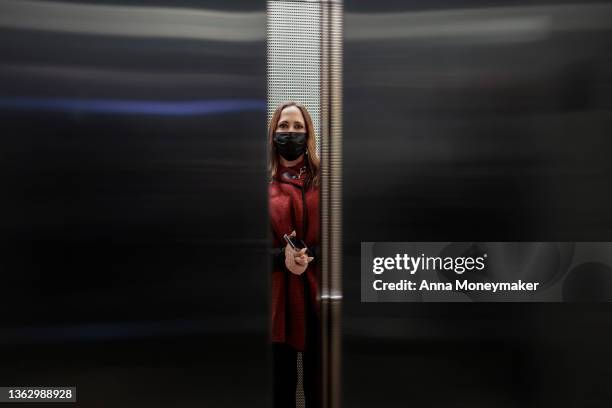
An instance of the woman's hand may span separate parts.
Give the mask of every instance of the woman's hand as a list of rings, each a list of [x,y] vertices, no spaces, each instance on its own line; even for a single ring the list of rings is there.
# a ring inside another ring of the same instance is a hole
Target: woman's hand
[[[294,250],[290,245],[285,245],[285,264],[288,270],[292,273],[296,275],[301,275],[307,268],[309,263],[315,258],[309,257],[306,253],[307,248],[304,248],[298,251]],[[297,232],[293,231],[290,235],[295,236]]]

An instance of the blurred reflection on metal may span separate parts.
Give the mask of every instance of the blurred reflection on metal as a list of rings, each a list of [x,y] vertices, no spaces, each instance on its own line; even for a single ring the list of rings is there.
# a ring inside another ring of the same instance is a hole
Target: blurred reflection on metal
[[[195,115],[206,115],[237,112],[246,112],[264,109],[266,105],[260,100],[237,100],[233,99],[225,100],[175,101],[168,102],[162,101],[133,100],[87,99],[47,98],[32,98],[17,97],[13,98],[0,98],[0,108],[15,111],[35,111],[39,110],[44,111],[59,112],[66,111],[82,113],[134,114],[168,115],[172,116]]]
[[[109,2],[0,1],[0,159],[2,255],[0,259],[4,290],[0,304],[0,346],[3,356],[0,384],[75,384],[81,406],[144,407],[190,406],[269,406],[271,391],[268,364],[269,275],[265,127],[265,6],[263,2],[178,1],[165,8],[156,0],[139,0],[126,7]]]
[[[370,13],[349,12],[346,16],[347,24],[360,28],[347,33],[346,37],[347,41],[370,40],[392,40],[396,39],[428,41],[443,41],[457,43],[471,42],[486,43],[499,43],[519,41],[533,41],[546,38],[555,32],[604,30],[612,28],[612,6],[602,3],[585,4],[554,4],[531,6],[515,6],[455,9],[428,11],[405,11]]]
[[[346,4],[344,83],[344,244],[343,362],[344,398],[346,406],[474,406],[523,407],[610,406],[611,367],[612,305],[516,304],[360,304],[359,241],[609,241],[612,233],[612,161],[612,5],[604,3],[576,4],[567,1],[537,2],[516,6],[507,0],[477,0],[413,2],[355,0]]]
[[[228,42],[241,42],[264,41],[265,37],[265,13],[260,11],[238,12],[229,12],[221,10],[204,10],[196,8],[172,7],[145,7],[118,5],[84,4],[63,2],[28,0],[0,0],[0,28],[111,36],[206,40]]]

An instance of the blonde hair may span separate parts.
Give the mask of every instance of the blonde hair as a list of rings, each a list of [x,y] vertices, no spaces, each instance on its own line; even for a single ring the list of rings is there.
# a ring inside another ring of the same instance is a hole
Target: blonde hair
[[[279,163],[278,153],[274,145],[273,139],[282,111],[286,108],[292,106],[296,106],[301,112],[304,117],[307,137],[306,144],[306,151],[305,160],[308,171],[308,175],[305,181],[305,188],[316,187],[320,187],[320,162],[316,150],[316,139],[314,126],[310,115],[307,110],[302,104],[292,101],[288,101],[279,105],[275,110],[271,118],[268,129],[269,159],[268,173],[270,181],[276,177]]]

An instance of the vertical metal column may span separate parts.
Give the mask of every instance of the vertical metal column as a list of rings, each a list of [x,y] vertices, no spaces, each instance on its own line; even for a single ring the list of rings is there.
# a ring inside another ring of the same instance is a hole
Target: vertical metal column
[[[324,408],[339,408],[341,403],[341,335],[342,277],[342,111],[342,50],[343,28],[343,6],[341,1],[322,1],[321,46],[321,158],[322,167],[321,214],[322,277],[321,282],[322,346],[323,387],[322,394]]]

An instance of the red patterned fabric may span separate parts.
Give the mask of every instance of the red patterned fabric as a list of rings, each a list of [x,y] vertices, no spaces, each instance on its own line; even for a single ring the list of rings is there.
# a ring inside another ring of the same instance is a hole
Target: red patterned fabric
[[[273,265],[272,278],[272,289],[271,334],[273,342],[287,343],[299,351],[304,351],[307,346],[306,336],[307,316],[318,319],[319,311],[317,298],[320,270],[320,260],[314,259],[302,275],[296,275],[277,265]],[[299,179],[291,178],[298,175],[304,163],[288,168],[279,165],[276,178],[269,183],[269,206],[274,248],[285,247],[283,235],[296,231],[297,237],[305,241],[309,248],[319,247],[319,188],[315,187],[303,192],[304,175]],[[307,307],[313,312],[308,314]]]

